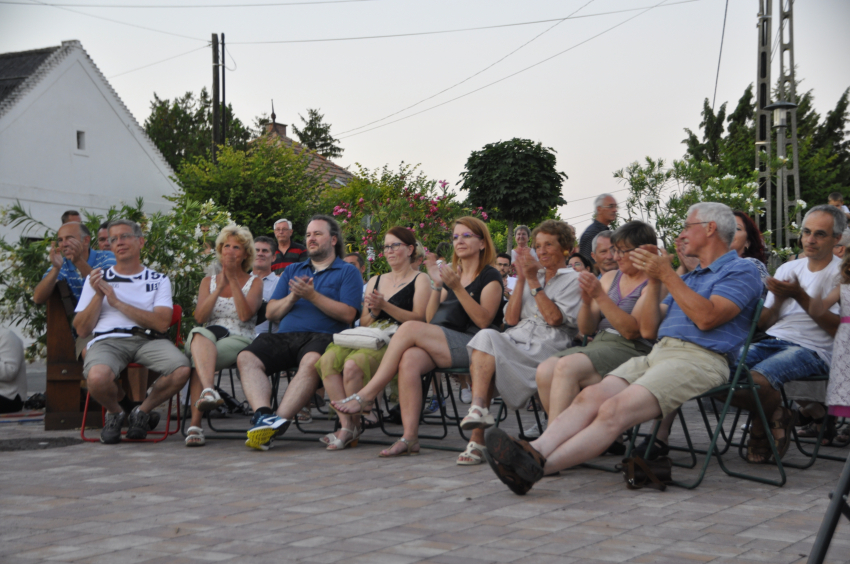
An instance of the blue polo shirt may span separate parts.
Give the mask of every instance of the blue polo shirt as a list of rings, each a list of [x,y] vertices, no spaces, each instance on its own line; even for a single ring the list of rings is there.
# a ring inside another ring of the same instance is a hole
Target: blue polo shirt
[[[63,280],[67,282],[76,300],[79,301],[84,281],[76,267],[70,259],[64,258],[63,262],[58,275],[57,281]],[[104,270],[116,264],[115,256],[111,251],[89,250],[89,255],[87,263],[92,269],[97,268],[101,268]],[[53,269],[52,265],[46,272],[43,278]]]
[[[337,257],[331,265],[317,273],[310,260],[289,265],[282,273],[271,298],[275,300],[284,298],[290,294],[289,282],[295,277],[311,277],[316,291],[329,298],[355,308],[359,317],[362,305],[363,285],[362,277],[357,268]],[[300,332],[337,333],[350,327],[345,323],[331,318],[306,299],[301,298],[295,303],[290,311],[282,318],[277,333]]]
[[[674,302],[672,295],[668,295],[662,302],[669,306],[667,315],[659,329],[658,338],[671,337],[690,342],[712,351],[725,355],[737,351],[742,345],[748,334],[756,304],[761,296],[763,285],[757,268],[747,260],[740,259],[735,251],[730,251],[717,259],[706,268],[700,267],[682,277],[688,287],[707,299],[714,294],[733,301],[742,311],[731,320],[709,331],[702,331],[686,316],[678,304]]]

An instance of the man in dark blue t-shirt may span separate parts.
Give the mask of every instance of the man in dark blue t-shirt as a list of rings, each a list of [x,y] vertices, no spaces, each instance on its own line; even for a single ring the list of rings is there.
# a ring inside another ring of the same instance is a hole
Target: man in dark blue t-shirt
[[[276,334],[262,334],[237,356],[237,364],[246,396],[255,413],[245,445],[260,450],[268,450],[274,437],[284,432],[297,412],[306,405],[321,382],[314,365],[333,339],[333,334],[350,327],[360,314],[362,295],[362,279],[358,270],[342,260],[343,242],[339,224],[331,216],[317,215],[308,224],[306,240],[310,261],[292,264],[284,270],[267,307],[266,315],[269,320],[281,322]],[[287,388],[276,414],[270,408],[271,390],[267,375],[297,366],[297,373]]]

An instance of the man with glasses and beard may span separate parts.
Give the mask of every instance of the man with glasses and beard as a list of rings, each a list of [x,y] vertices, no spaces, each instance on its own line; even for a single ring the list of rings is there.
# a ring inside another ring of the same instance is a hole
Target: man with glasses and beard
[[[362,295],[362,279],[358,269],[343,260],[343,240],[339,224],[330,216],[316,215],[309,221],[305,241],[310,260],[294,264],[284,270],[267,307],[266,315],[269,320],[281,322],[275,334],[262,334],[236,357],[244,391],[254,413],[252,427],[247,433],[246,446],[263,451],[268,450],[274,437],[285,432],[292,419],[309,401],[321,383],[315,365],[333,338],[333,334],[348,328],[360,315]],[[276,413],[271,410],[271,387],[267,374],[282,371],[297,366],[297,373],[287,388]]]

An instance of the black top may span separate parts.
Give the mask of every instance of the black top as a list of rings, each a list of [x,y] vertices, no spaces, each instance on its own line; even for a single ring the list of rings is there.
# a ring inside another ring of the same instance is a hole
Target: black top
[[[593,264],[595,264],[592,255],[592,242],[595,236],[600,232],[608,230],[609,227],[595,219],[594,219],[592,224],[586,228],[580,238],[579,247],[579,252]]]
[[[442,302],[430,323],[460,332],[474,334],[481,330],[472,321],[459,301],[452,289],[447,288],[447,299]],[[481,294],[483,290],[490,282],[497,281],[503,294],[503,282],[502,277],[498,270],[487,264],[481,272],[465,289],[474,300],[480,304]],[[499,307],[490,328],[496,328],[502,323],[503,315],[502,307]]]
[[[410,282],[388,299],[385,301],[405,311],[412,311],[413,307],[415,290],[415,279],[422,273],[418,273]],[[387,319],[399,324],[403,323],[397,320],[382,310],[376,318],[376,321]],[[381,275],[379,275],[375,285],[376,290],[379,287]]]

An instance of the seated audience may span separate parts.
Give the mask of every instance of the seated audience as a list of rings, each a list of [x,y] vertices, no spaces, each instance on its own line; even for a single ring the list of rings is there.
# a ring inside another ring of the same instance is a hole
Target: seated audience
[[[151,414],[151,410],[176,394],[190,378],[189,360],[170,341],[166,332],[170,326],[173,314],[171,283],[167,277],[144,266],[141,262],[140,251],[145,242],[140,226],[132,221],[119,218],[109,223],[110,243],[117,263],[107,269],[94,268],[86,279],[77,308],[73,324],[80,337],[94,336],[89,345],[82,371],[92,398],[107,410],[106,422],[101,434],[101,443],[112,444],[120,443],[122,422],[128,418],[127,439],[144,439],[150,429],[154,428],[159,417]],[[154,383],[144,401],[138,406],[127,396],[118,381],[121,372],[130,362],[136,362],[161,375]]]
[[[592,265],[591,261],[580,254],[574,253],[568,258],[567,265],[577,272],[586,272],[584,271],[592,272]]]
[[[215,372],[233,366],[239,353],[253,341],[257,312],[262,302],[263,286],[256,275],[248,273],[254,261],[254,242],[249,229],[232,224],[222,229],[216,240],[215,251],[223,271],[216,276],[206,277],[201,282],[194,316],[196,321],[202,325],[191,330],[186,341],[185,350],[193,365],[190,381],[190,393],[193,400],[191,422],[185,441],[186,446],[204,446],[205,439],[201,425],[203,413],[213,410],[225,403],[214,387]]]
[[[815,316],[811,309],[811,296],[825,297],[834,287],[839,271],[840,260],[831,252],[847,225],[847,219],[838,208],[828,205],[818,205],[807,211],[802,223],[801,238],[804,256],[798,260],[786,263],[778,268],[773,278],[768,278],[766,284],[769,291],[758,325],[769,336],[751,345],[745,360],[758,390],[760,402],[769,420],[778,453],[782,457],[787,450],[791,439],[790,431],[795,419],[794,413],[782,406],[781,387],[786,383],[808,376],[828,373],[833,349],[833,339],[839,323],[837,304]],[[754,416],[749,438],[747,460],[753,463],[767,463],[773,458],[766,432],[760,419]],[[748,392],[736,398],[732,404],[753,411],[755,407]]]
[[[458,457],[458,465],[471,465],[483,463],[484,429],[494,424],[494,419],[488,409],[493,393],[497,388],[505,405],[512,410],[519,410],[536,393],[535,370],[540,362],[567,347],[577,332],[576,320],[581,302],[578,274],[566,266],[566,259],[576,242],[566,223],[554,220],[545,220],[534,231],[531,237],[539,259],[533,259],[527,249],[521,249],[517,254],[518,275],[516,289],[505,307],[504,316],[506,324],[510,326],[504,333],[490,329],[479,331],[467,346],[471,358],[472,403],[468,414],[461,423],[461,429],[472,430],[471,440],[465,452]]]
[[[845,229],[840,240],[838,244],[833,247],[833,254],[841,260],[845,255],[847,246],[850,245],[850,228]]]
[[[536,380],[544,410],[552,420],[568,407],[583,388],[601,382],[604,376],[631,358],[649,354],[653,343],[642,338],[640,332],[641,312],[646,302],[645,291],[648,280],[646,274],[634,266],[630,259],[632,250],[643,245],[656,245],[657,237],[653,227],[639,221],[631,221],[617,229],[611,237],[611,252],[619,268],[603,274],[601,280],[588,272],[579,274],[581,293],[581,308],[578,315],[578,328],[583,334],[596,336],[586,346],[570,348],[551,357],[537,367]]]
[[[607,272],[618,269],[618,264],[611,251],[612,249],[611,237],[613,232],[609,230],[598,232],[592,241],[592,247],[591,257],[596,265],[600,277]]]
[[[504,291],[504,296],[506,300],[509,299],[512,292],[516,284],[517,277],[511,276],[512,264],[511,255],[504,253],[499,253],[496,257],[496,267],[502,276],[502,280]]]
[[[422,375],[438,368],[466,368],[471,364],[466,346],[476,333],[482,329],[498,326],[503,292],[501,275],[492,265],[496,252],[487,227],[480,219],[468,216],[456,219],[452,228],[454,252],[451,264],[437,264],[437,256],[430,254],[425,258],[433,290],[425,313],[429,322],[409,321],[403,324],[392,338],[380,365],[370,381],[363,389],[342,401],[331,403],[337,411],[349,414],[356,414],[370,409],[378,395],[398,372],[399,396],[404,432],[402,438],[389,448],[381,451],[380,456],[385,458],[419,453],[418,429],[422,405]]]
[[[97,246],[98,250],[103,251],[111,251],[111,247],[109,242],[108,227],[108,221],[103,221],[100,225],[97,232]]]
[[[352,252],[354,253],[349,253],[342,259],[347,263],[351,264],[357,268],[361,275],[361,278],[364,282],[364,294],[367,286],[365,281],[366,263],[361,254]]]
[[[275,239],[264,236],[254,237],[254,249],[255,253],[252,273],[263,281],[262,302],[268,303],[280,277],[271,270],[272,259],[277,251],[277,243]],[[255,337],[263,333],[269,332],[270,321],[267,319],[257,324],[254,331]],[[272,324],[272,333],[276,330],[278,324]]]
[[[485,438],[485,456],[498,478],[517,494],[524,495],[543,476],[583,463],[603,453],[620,434],[635,425],[673,412],[687,400],[729,381],[729,356],[738,350],[746,338],[760,293],[758,272],[751,263],[741,260],[729,247],[735,233],[735,218],[728,206],[717,203],[701,203],[690,207],[679,241],[684,254],[699,257],[701,267],[681,278],[673,270],[667,253],[649,245],[633,250],[630,258],[633,265],[648,275],[645,310],[641,320],[641,336],[648,339],[660,338],[649,355],[633,358],[615,369],[600,382],[583,389],[569,407],[553,420],[538,439],[530,443],[512,438],[499,428],[490,429]],[[670,294],[661,302],[662,286],[666,286]]]
[[[383,253],[391,269],[389,273],[373,276],[367,285],[364,308],[360,321],[360,326],[385,330],[408,321],[424,321],[426,308],[431,292],[427,276],[412,269],[411,264],[416,258],[416,239],[408,229],[396,226],[390,229],[384,237]],[[331,343],[317,364],[316,368],[330,399],[337,402],[360,391],[363,386],[371,380],[387,350],[387,345],[377,350],[345,348]],[[340,450],[355,444],[361,432],[359,416],[338,412],[341,429],[322,438],[321,442],[326,445],[328,450]]]
[[[23,341],[9,328],[0,328],[0,414],[13,413],[21,410],[27,397],[27,388],[26,365]]]
[[[315,215],[308,224],[306,238],[309,260],[284,269],[266,310],[267,319],[280,322],[277,333],[260,335],[237,356],[237,363],[246,397],[254,413],[252,427],[247,433],[246,446],[263,451],[268,450],[274,437],[287,429],[292,419],[310,400],[321,383],[315,366],[336,333],[350,327],[360,312],[362,296],[362,279],[357,269],[342,260],[344,246],[340,226],[331,216]],[[271,386],[267,375],[297,367],[297,372],[287,387],[276,414],[271,408]]]
[[[528,248],[533,257],[536,259],[536,253],[534,249],[529,247],[530,229],[524,225],[518,225],[514,231],[514,239],[517,245],[511,251],[511,263],[515,263],[517,259],[517,251],[520,249],[524,249]]]
[[[61,218],[61,222],[63,225],[67,223],[82,223],[82,220],[80,212],[76,210],[67,210],[62,214]]]

